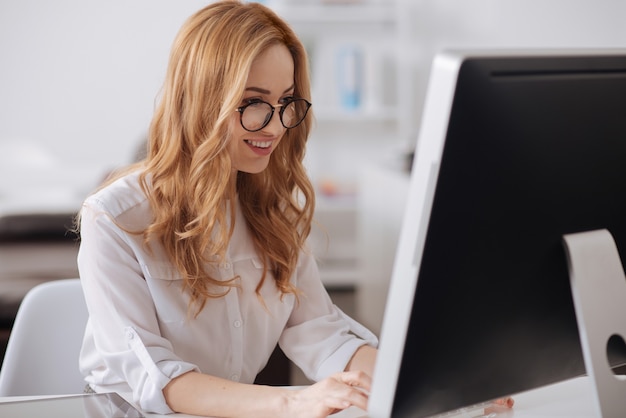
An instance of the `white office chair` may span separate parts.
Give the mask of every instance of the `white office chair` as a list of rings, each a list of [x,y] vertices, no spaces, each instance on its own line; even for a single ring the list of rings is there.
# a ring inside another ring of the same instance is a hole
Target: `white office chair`
[[[88,315],[81,286],[79,279],[65,279],[43,283],[30,290],[21,303],[10,336],[0,375],[0,396],[45,395],[75,394],[83,392],[85,383],[78,369],[78,359]]]

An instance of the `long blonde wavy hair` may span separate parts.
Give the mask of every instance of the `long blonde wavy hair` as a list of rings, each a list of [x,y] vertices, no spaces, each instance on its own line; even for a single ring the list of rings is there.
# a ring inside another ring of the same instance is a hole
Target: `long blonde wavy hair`
[[[315,201],[313,188],[303,166],[306,142],[313,122],[311,111],[299,126],[286,131],[280,145],[275,149],[265,170],[257,174],[234,172],[227,148],[235,112],[243,97],[248,74],[254,59],[271,45],[284,44],[291,53],[295,66],[295,97],[311,98],[307,57],[304,47],[290,27],[271,10],[259,4],[234,1],[222,1],[209,5],[189,18],[181,29],[173,45],[165,80],[150,128],[148,153],[140,179],[153,211],[153,220],[143,233],[146,244],[157,240],[180,273],[191,296],[191,304],[201,310],[209,298],[222,296],[225,283],[210,276],[204,266],[216,257],[223,261],[233,231],[234,205],[230,205],[238,196],[243,214],[251,232],[256,250],[264,265],[262,278],[257,287],[257,294],[269,271],[273,274],[277,287],[283,293],[298,293],[290,279],[296,268],[299,253],[310,231]]]

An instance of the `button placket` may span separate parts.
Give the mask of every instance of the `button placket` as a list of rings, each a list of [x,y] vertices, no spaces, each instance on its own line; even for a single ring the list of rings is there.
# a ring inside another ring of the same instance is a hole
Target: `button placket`
[[[216,265],[218,266],[220,277],[225,280],[231,279],[234,276],[233,265],[228,259]]]
[[[225,296],[226,300],[229,328],[231,338],[231,342],[232,352],[231,350],[232,360],[231,369],[229,374],[229,378],[234,381],[239,381],[241,377],[243,365],[243,347],[244,343],[243,328],[243,322],[240,311],[238,296],[238,292],[231,290]]]

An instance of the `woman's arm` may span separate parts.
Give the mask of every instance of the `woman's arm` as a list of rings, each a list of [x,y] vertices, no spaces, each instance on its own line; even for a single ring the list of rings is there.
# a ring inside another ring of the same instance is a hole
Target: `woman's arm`
[[[363,345],[356,351],[347,365],[344,371],[353,371],[357,370],[366,373],[369,377],[373,376],[377,352],[377,349],[368,345]]]
[[[313,385],[302,389],[283,388],[239,383],[195,372],[189,372],[174,379],[164,388],[163,392],[168,405],[173,411],[196,415],[227,417],[286,418],[321,418],[351,406],[367,409],[367,393],[370,389],[372,379],[362,371],[350,371],[336,374]]]

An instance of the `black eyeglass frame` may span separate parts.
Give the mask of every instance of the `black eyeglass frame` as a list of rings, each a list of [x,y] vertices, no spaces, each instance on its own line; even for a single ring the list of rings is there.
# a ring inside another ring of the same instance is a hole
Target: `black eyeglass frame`
[[[283,104],[279,104],[275,106],[263,100],[256,100],[239,107],[234,110],[240,113],[240,123],[243,128],[244,129],[249,132],[258,132],[267,126],[273,118],[276,108],[279,108],[279,118],[282,126],[286,129],[291,129],[296,127],[302,123],[306,117],[308,111],[313,104],[304,98],[293,98]],[[252,130],[245,127],[243,121],[243,113],[247,107],[254,105],[258,105],[259,103],[263,103],[267,105],[271,108],[271,112],[262,125],[259,128]],[[286,106],[298,101],[302,101],[307,104],[302,117],[299,122],[292,126],[288,127],[283,121],[283,116]]]

